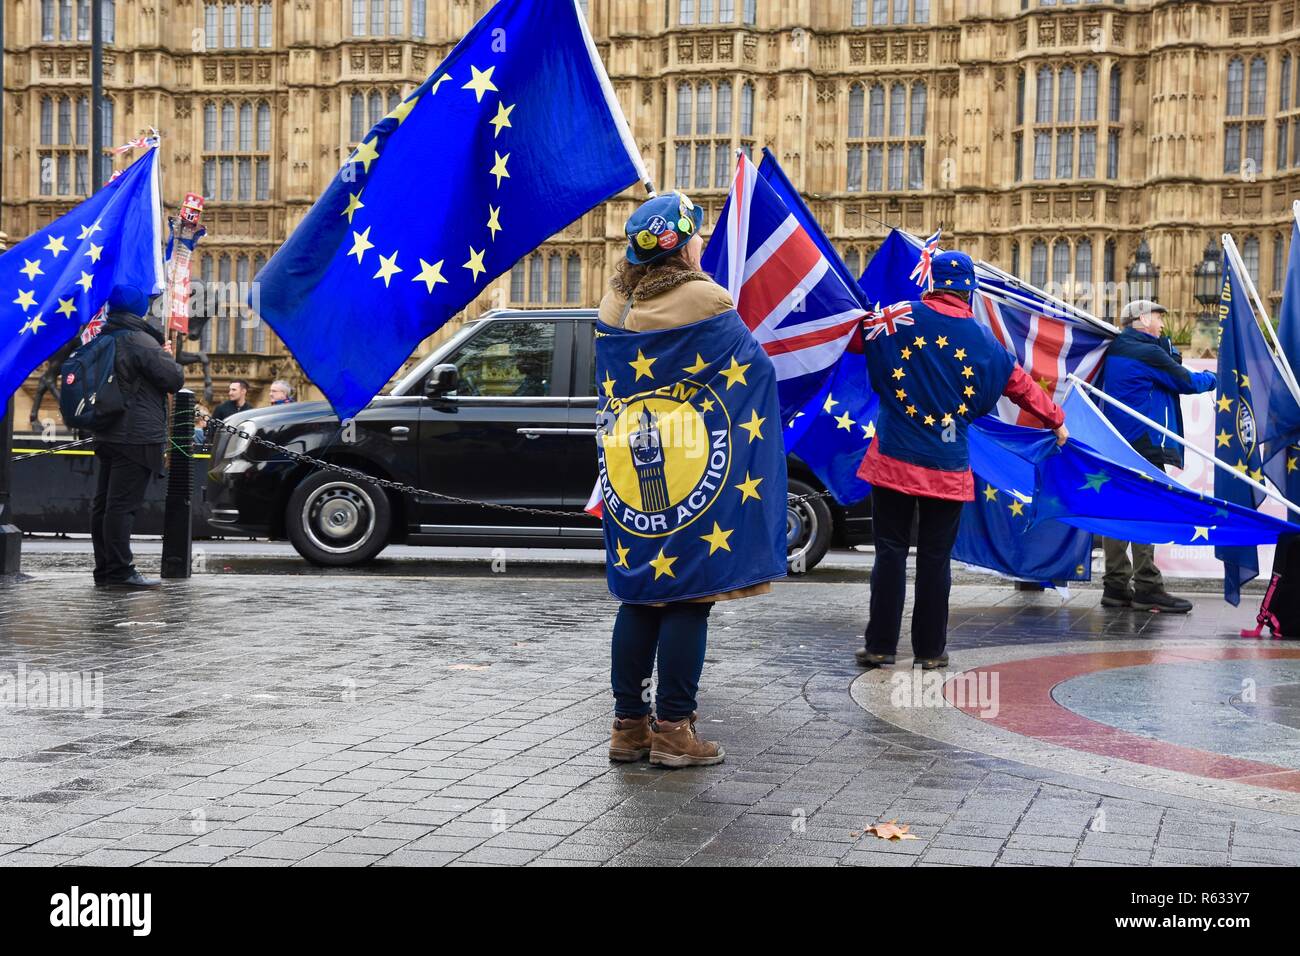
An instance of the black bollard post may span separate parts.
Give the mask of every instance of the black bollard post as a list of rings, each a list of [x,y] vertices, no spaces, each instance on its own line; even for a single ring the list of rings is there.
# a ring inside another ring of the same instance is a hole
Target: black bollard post
[[[164,579],[189,578],[192,572],[192,521],[191,500],[194,481],[193,447],[196,402],[194,393],[188,389],[183,389],[175,395],[171,426],[168,483],[165,503],[161,575]]]
[[[22,533],[12,522],[12,510],[10,501],[12,466],[11,454],[14,402],[11,396],[3,407],[3,413],[0,417],[0,466],[0,577],[20,575]]]

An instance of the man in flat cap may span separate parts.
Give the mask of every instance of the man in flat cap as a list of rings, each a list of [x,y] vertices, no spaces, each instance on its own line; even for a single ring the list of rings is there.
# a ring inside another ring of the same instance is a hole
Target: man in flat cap
[[[1121,334],[1111,343],[1106,356],[1103,387],[1109,395],[1181,437],[1184,429],[1179,396],[1212,391],[1218,386],[1214,372],[1189,370],[1181,364],[1181,357],[1164,334],[1165,307],[1151,300],[1133,300],[1120,313]],[[1104,538],[1105,561],[1103,606],[1186,614],[1193,604],[1165,592],[1162,575],[1154,562],[1154,545]],[[1129,444],[1151,463],[1163,469],[1166,465],[1183,466],[1183,446],[1108,402],[1104,413]]]

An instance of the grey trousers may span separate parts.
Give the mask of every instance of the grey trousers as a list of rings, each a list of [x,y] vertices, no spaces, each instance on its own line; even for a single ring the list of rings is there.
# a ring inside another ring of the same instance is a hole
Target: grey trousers
[[[1163,578],[1155,562],[1155,546],[1151,544],[1132,543],[1112,538],[1103,538],[1103,545],[1105,562],[1104,585],[1117,590],[1127,590],[1130,580],[1137,591],[1155,591],[1163,588]],[[1131,546],[1132,562],[1128,553]]]

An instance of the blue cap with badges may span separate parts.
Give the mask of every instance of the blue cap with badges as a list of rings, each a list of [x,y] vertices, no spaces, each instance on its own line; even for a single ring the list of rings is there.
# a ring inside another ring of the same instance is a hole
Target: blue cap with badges
[[[932,268],[933,287],[935,291],[949,291],[972,292],[980,288],[973,261],[968,254],[956,251],[944,251],[935,255],[932,260]]]
[[[624,229],[628,239],[627,260],[634,265],[644,265],[661,259],[677,251],[700,231],[704,212],[683,193],[674,192],[647,200],[629,218]]]

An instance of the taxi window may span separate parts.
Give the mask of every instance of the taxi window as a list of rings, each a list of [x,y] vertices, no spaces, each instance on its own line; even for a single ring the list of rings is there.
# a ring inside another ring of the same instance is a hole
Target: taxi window
[[[530,321],[526,322],[493,322],[468,341],[449,360],[457,366],[459,378],[458,396],[518,397],[545,397],[551,394],[552,369],[556,329],[555,322]]]

